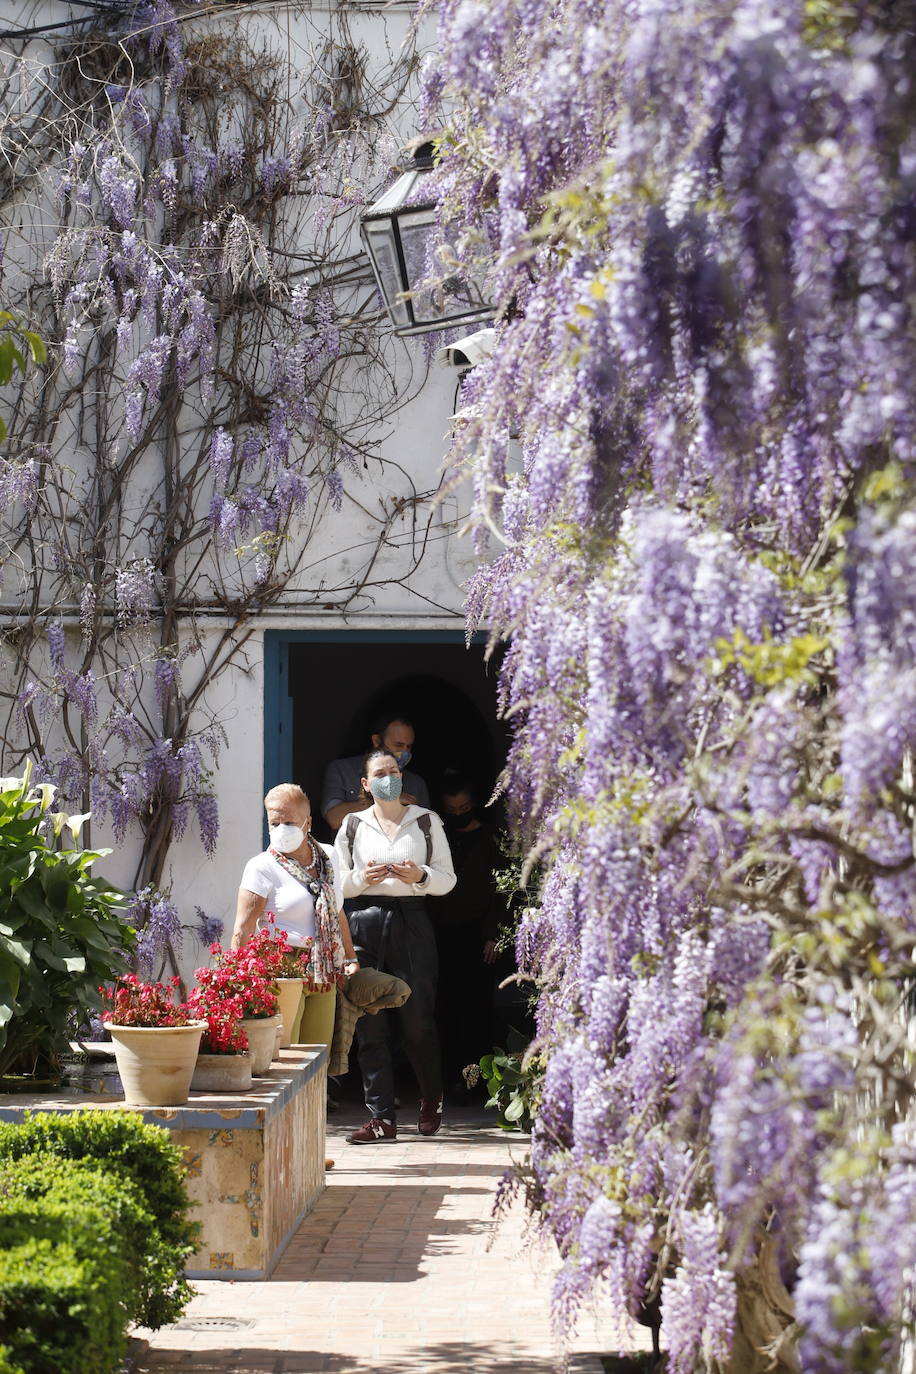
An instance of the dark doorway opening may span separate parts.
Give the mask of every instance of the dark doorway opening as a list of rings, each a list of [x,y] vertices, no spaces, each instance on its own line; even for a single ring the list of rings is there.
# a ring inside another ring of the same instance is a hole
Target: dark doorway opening
[[[468,777],[486,800],[505,760],[508,732],[496,714],[496,665],[485,661],[485,646],[479,642],[467,647],[460,635],[438,632],[388,634],[353,631],[333,640],[307,639],[288,641],[288,689],[292,776],[311,796],[316,834],[324,840],[332,838],[319,814],[324,769],[332,759],[362,752],[368,747],[372,722],[381,712],[401,711],[414,723],[416,738],[410,769],[425,778],[433,797],[444,769],[457,768]]]

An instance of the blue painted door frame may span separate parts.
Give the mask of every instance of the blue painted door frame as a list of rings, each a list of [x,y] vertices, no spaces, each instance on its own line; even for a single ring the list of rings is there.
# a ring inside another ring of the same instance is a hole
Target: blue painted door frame
[[[465,643],[463,630],[370,630],[342,629],[338,630],[267,630],[264,635],[264,791],[292,775],[293,752],[292,703],[288,690],[289,645],[303,643]],[[484,642],[486,634],[476,634],[472,640],[476,643]]]

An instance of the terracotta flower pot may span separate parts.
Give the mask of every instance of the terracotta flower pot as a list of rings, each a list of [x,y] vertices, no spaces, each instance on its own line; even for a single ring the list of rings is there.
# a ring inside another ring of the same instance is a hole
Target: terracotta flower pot
[[[201,1038],[208,1024],[202,1020],[183,1026],[146,1028],[109,1025],[119,1075],[123,1086],[125,1104],[132,1106],[176,1106],[186,1104]]]
[[[274,1056],[275,1041],[281,1025],[279,1014],[271,1017],[243,1019],[240,1023],[248,1038],[249,1051],[251,1056],[251,1071],[253,1075],[258,1076],[266,1073]]]
[[[199,1053],[191,1082],[191,1091],[211,1093],[235,1093],[250,1090],[252,1086],[252,1057],[250,1051],[232,1054]]]
[[[298,978],[282,978],[277,980],[279,1009],[282,1022],[282,1030],[280,1042],[280,1048],[288,1048],[291,1043],[291,1033],[298,1015],[303,993],[302,980]]]

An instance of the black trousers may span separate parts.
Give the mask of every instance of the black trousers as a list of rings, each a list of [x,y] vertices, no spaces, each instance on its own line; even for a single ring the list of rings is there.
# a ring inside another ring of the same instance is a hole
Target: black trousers
[[[441,1056],[435,1021],[435,1009],[438,960],[435,938],[422,898],[374,899],[362,897],[345,903],[354,946],[361,967],[373,967],[403,979],[411,987],[411,996],[401,1008],[360,1016],[356,1030],[358,1059],[362,1076],[366,1105],[372,1116],[396,1120],[391,1034],[392,1021],[396,1024],[417,1080],[422,1099],[438,1100],[442,1094]]]

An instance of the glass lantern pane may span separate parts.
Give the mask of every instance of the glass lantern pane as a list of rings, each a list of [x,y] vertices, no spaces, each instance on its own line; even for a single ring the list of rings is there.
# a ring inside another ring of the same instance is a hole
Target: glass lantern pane
[[[427,173],[416,169],[410,169],[399,177],[393,184],[377,201],[372,204],[367,213],[373,216],[380,215],[390,215],[401,209],[410,199],[414,195],[418,180]]]
[[[401,212],[398,219],[408,278],[413,292],[413,316],[416,327],[446,327],[449,323],[469,319],[473,320],[492,313],[480,290],[479,283],[471,278],[453,276],[437,281],[431,288],[417,289],[417,285],[425,279],[441,277],[441,266],[432,252],[432,246],[436,235],[434,211],[423,210],[415,212]]]
[[[421,285],[426,278],[436,275],[436,264],[431,254],[435,225],[434,215],[428,211],[408,215],[404,213],[397,218],[405,264],[407,284],[413,294],[411,304],[415,322],[437,318],[430,291]]]
[[[389,220],[362,225],[363,234],[382,297],[391,318],[396,327],[409,324],[410,318],[404,302],[397,298],[404,289]]]

